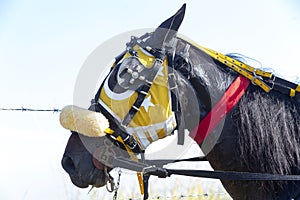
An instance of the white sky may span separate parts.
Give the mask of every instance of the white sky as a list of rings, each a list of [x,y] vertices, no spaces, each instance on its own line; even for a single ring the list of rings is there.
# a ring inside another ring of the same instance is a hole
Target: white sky
[[[0,9],[0,107],[60,108],[73,102],[73,91],[77,75],[83,63],[90,53],[103,42],[111,37],[126,31],[143,28],[154,28],[180,8],[183,3],[187,3],[186,15],[179,32],[192,39],[202,45],[224,53],[238,52],[261,61],[264,67],[271,67],[288,76],[300,76],[299,56],[300,48],[300,3],[296,0],[255,0],[243,1],[233,0],[223,1],[219,0],[159,1],[101,1],[42,1],[34,0],[16,1],[0,0]],[[65,199],[66,194],[69,199],[73,199],[69,191],[73,194],[80,191],[69,187],[65,174],[61,168],[60,161],[69,133],[60,127],[58,120],[58,114],[44,113],[27,113],[0,111],[0,162],[0,199]]]

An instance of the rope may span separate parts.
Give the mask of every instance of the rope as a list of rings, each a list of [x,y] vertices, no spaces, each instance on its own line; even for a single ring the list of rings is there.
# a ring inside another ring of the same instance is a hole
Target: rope
[[[56,108],[50,109],[40,109],[26,108],[22,107],[20,108],[0,108],[0,111],[19,111],[26,112],[24,111],[35,112],[50,112],[57,113],[61,111],[61,110]]]

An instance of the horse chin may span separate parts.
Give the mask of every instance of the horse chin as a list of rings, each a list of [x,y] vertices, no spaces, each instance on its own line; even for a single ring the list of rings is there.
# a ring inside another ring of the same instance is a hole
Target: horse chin
[[[89,180],[89,185],[91,185],[98,188],[103,186],[106,185],[106,177],[104,173],[104,171],[100,170],[96,168],[95,168],[92,174],[90,175]]]
[[[72,176],[70,176],[70,178],[73,184],[78,187],[81,188],[85,188],[89,187],[89,184],[76,177]]]
[[[83,175],[70,175],[70,178],[73,184],[78,187],[81,188],[86,188],[90,186],[92,186],[98,188],[103,186],[106,185],[106,179],[104,173],[104,171],[102,171],[96,168],[94,168],[94,170],[88,175],[87,176]]]

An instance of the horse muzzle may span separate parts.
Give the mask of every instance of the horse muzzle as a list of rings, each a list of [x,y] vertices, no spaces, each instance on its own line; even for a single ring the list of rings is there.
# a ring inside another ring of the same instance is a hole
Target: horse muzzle
[[[106,176],[104,172],[105,166],[99,162],[95,163],[96,162],[91,162],[93,156],[89,156],[89,161],[88,158],[83,157],[79,160],[75,157],[71,157],[67,155],[64,155],[61,162],[64,169],[69,175],[71,180],[73,184],[80,188],[85,188],[91,185],[95,187],[101,187],[105,185],[106,185],[107,180]]]

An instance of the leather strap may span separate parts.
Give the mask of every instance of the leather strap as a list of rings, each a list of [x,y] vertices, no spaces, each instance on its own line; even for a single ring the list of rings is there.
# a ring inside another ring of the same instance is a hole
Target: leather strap
[[[224,95],[222,97],[212,109],[199,124],[195,129],[191,131],[189,135],[199,144],[201,144],[208,135],[217,127],[220,122],[232,109],[239,101],[245,92],[250,82],[250,81],[241,75],[239,75],[229,87],[226,91]]]
[[[152,67],[152,72],[147,78],[146,82],[141,88],[137,90],[138,94],[138,96],[133,105],[130,109],[129,111],[124,118],[121,124],[123,126],[128,126],[131,121],[135,115],[138,111],[142,104],[146,96],[147,96],[152,84],[153,84],[153,81],[157,74],[157,73],[162,65],[162,61],[164,60],[156,59]]]

